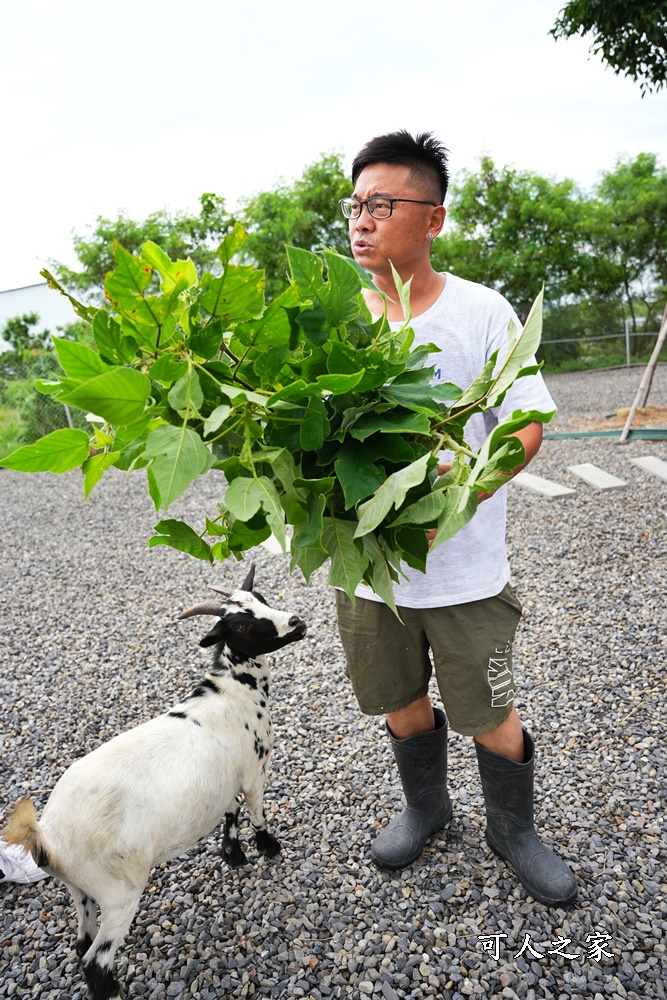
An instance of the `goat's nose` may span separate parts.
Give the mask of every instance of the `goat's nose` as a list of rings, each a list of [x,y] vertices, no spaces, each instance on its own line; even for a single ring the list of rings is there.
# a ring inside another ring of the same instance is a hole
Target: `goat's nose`
[[[288,624],[291,629],[295,631],[298,630],[302,631],[304,635],[307,628],[305,621],[301,618],[295,615],[290,617]]]

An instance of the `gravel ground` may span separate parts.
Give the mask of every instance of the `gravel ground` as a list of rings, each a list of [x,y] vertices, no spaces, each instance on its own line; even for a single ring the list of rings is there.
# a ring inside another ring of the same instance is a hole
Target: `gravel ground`
[[[129,998],[330,997],[521,997],[665,997],[667,910],[664,773],[667,545],[667,484],[630,464],[629,458],[648,454],[667,459],[667,441],[547,440],[530,470],[576,488],[576,495],[553,501],[511,485],[509,542],[515,581],[526,608],[518,639],[519,713],[537,741],[537,825],[579,877],[580,895],[574,908],[550,910],[532,900],[483,841],[483,807],[472,741],[452,733],[450,751],[454,821],[403,874],[382,873],[368,863],[372,835],[401,802],[396,771],[380,720],[361,716],[343,674],[343,658],[335,627],[332,596],[321,570],[307,588],[281,558],[257,549],[258,583],[272,603],[305,616],[311,628],[307,640],[273,655],[273,714],[277,736],[267,800],[271,828],[283,842],[282,856],[268,861],[249,846],[247,867],[232,871],[220,860],[217,834],[188,856],[155,869],[117,963]],[[206,596],[208,584],[238,583],[243,568],[232,563],[210,567],[166,548],[145,548],[155,519],[141,478],[111,473],[82,506],[80,475],[30,477],[3,471],[0,475],[1,570],[0,695],[4,704],[0,817],[25,793],[41,806],[68,762],[120,731],[166,709],[199,680],[208,658],[197,646],[202,623],[173,621],[183,607]],[[87,996],[74,951],[75,915],[65,887],[52,881],[0,887],[0,996],[72,999]],[[642,370],[551,377],[550,386],[561,409],[554,431],[631,405]],[[598,492],[567,472],[568,465],[591,461],[628,482],[626,490]],[[198,523],[221,483],[212,473],[172,509],[173,516],[192,516]],[[667,366],[657,371],[650,403],[667,404]]]

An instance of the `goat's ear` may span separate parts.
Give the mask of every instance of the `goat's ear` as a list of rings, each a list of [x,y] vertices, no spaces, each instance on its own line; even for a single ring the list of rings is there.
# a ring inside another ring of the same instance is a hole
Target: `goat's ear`
[[[252,564],[244,581],[240,589],[244,591],[252,592],[254,583],[255,569],[255,564]]]
[[[220,620],[199,642],[200,647],[206,648],[217,644],[223,640],[226,632],[226,627],[223,620]]]

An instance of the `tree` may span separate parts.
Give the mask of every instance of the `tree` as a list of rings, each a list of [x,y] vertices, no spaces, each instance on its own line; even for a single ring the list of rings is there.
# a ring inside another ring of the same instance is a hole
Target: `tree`
[[[572,180],[556,181],[508,167],[498,169],[489,157],[482,157],[479,173],[463,172],[461,181],[452,188],[449,211],[453,226],[434,244],[434,265],[495,288],[507,296],[521,316],[525,316],[542,283],[546,282],[545,301],[552,304],[560,302],[564,297],[581,294],[590,284],[592,268],[604,269],[604,262],[593,261],[588,251],[589,204]]]
[[[48,262],[59,279],[75,293],[92,293],[91,298],[102,302],[105,277],[114,267],[113,248],[116,241],[133,252],[138,252],[144,241],[158,242],[172,258],[190,258],[203,271],[215,262],[215,250],[233,224],[232,217],[226,212],[224,199],[212,193],[200,195],[201,210],[197,216],[181,212],[170,213],[167,209],[158,210],[142,221],[132,220],[122,211],[114,221],[99,215],[87,236],[73,235],[74,251],[82,268],[77,271],[55,261]]]
[[[622,290],[635,330],[637,326],[637,302],[642,302],[645,313],[645,321],[649,326],[658,318],[667,284],[667,169],[660,167],[654,154],[641,153],[634,159],[618,159],[614,170],[603,175],[595,190],[597,198],[593,217],[592,236],[596,254],[605,258],[616,272],[618,287]]]
[[[601,56],[617,75],[622,73],[641,84],[642,96],[653,88],[658,91],[667,82],[667,3],[662,0],[570,0],[562,10],[550,33],[554,38],[593,34],[593,40],[590,51]]]
[[[51,345],[50,335],[49,331],[36,332],[32,329],[39,323],[39,315],[34,312],[9,318],[0,332],[0,340],[4,340],[9,346],[12,353],[18,356],[35,351],[48,349]]]
[[[320,159],[306,168],[300,178],[290,183],[282,180],[270,191],[260,193],[243,201],[239,218],[249,235],[243,255],[265,271],[266,292],[270,300],[288,285],[288,267],[285,244],[313,251],[328,247],[349,255],[348,225],[341,215],[338,200],[350,194],[351,184],[343,169],[340,156],[336,154],[323,154]]]

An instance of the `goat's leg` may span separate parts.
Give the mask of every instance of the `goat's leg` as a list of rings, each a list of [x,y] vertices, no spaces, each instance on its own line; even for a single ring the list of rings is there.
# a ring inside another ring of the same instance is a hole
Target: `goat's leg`
[[[76,951],[80,958],[88,951],[97,933],[97,909],[95,901],[84,893],[80,888],[70,883],[66,883],[74,902],[77,914],[78,925],[77,934]]]
[[[222,846],[222,855],[231,867],[239,867],[247,863],[247,858],[241,846],[238,834],[238,819],[241,806],[237,806],[235,810],[225,813],[224,822]]]
[[[258,782],[244,790],[244,794],[251,821],[255,829],[257,847],[259,851],[269,857],[277,855],[281,849],[280,843],[268,830],[263,806],[264,782],[263,776]]]
[[[143,888],[143,884],[141,890],[127,897],[120,904],[100,902],[101,917],[99,930],[91,946],[83,957],[83,971],[94,1000],[120,1000],[121,995],[119,982],[114,972],[114,958],[128,931],[137,908]]]

